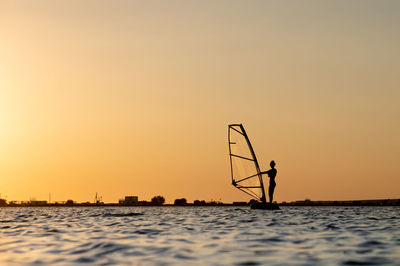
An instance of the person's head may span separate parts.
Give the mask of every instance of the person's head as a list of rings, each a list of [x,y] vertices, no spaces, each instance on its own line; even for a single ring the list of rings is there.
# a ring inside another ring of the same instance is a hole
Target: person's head
[[[273,159],[270,163],[271,168],[274,168],[276,164],[275,163]]]

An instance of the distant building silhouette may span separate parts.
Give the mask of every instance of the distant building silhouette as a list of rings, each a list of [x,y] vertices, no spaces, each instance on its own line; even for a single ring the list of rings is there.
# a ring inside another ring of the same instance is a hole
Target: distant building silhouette
[[[123,199],[119,200],[119,205],[138,205],[139,201],[138,200],[138,196],[125,196],[125,199]]]

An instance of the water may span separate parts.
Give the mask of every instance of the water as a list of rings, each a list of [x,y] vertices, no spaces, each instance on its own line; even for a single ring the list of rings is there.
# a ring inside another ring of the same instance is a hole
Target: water
[[[245,207],[174,207],[68,208],[59,208],[0,208],[0,265],[29,264],[49,264],[70,265],[86,263],[100,265],[114,264],[127,265],[166,265],[171,264],[190,265],[256,265],[260,264],[277,265],[300,265],[377,264],[400,265],[400,207],[283,207],[281,211],[251,210]]]

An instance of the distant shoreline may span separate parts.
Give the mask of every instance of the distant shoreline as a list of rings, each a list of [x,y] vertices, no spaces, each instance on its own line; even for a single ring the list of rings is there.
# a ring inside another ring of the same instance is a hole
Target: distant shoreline
[[[309,200],[290,202],[283,202],[278,205],[283,206],[400,206],[400,199],[374,199],[372,200],[358,200],[336,201],[313,201]]]
[[[132,204],[104,203],[69,203],[65,204],[61,203],[31,203],[27,202],[18,204],[14,203],[6,204],[1,204],[0,207],[70,207],[219,207],[230,206],[234,207],[243,206],[250,206],[250,203],[246,202],[223,203],[219,202],[208,202],[204,204],[196,204],[192,203],[180,204],[164,204],[160,205],[149,203],[151,202]],[[362,200],[340,201],[313,201],[309,200],[289,202],[283,202],[277,204],[283,206],[350,206],[348,207],[355,206],[400,206],[400,199],[378,199],[376,200]]]

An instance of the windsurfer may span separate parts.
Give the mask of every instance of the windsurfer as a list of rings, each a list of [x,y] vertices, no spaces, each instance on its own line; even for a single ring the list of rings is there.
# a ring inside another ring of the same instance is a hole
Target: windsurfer
[[[267,174],[270,179],[269,186],[269,196],[270,202],[271,204],[273,200],[273,196],[274,190],[276,186],[275,178],[277,173],[275,166],[276,165],[274,161],[272,160],[270,163],[270,165],[271,169],[267,171],[260,173],[263,174]]]

